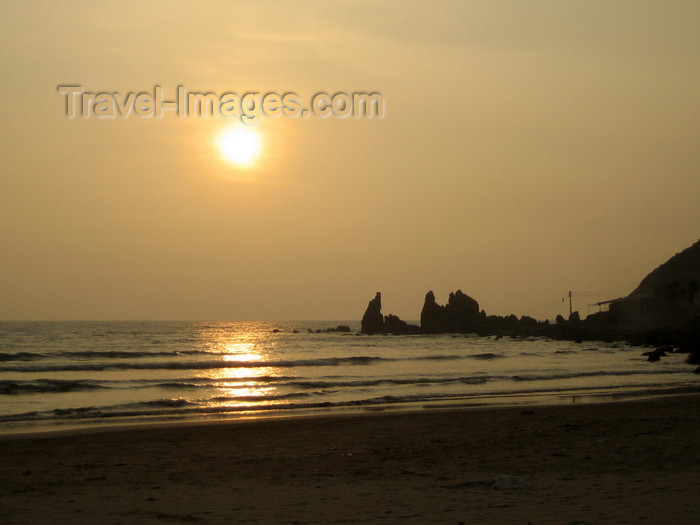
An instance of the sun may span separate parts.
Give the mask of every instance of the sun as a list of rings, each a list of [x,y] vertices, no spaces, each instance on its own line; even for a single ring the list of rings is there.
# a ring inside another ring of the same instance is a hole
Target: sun
[[[241,168],[249,168],[255,165],[260,155],[262,148],[262,139],[259,133],[253,129],[244,127],[239,127],[226,130],[219,135],[217,142],[219,150],[223,159],[232,165]]]

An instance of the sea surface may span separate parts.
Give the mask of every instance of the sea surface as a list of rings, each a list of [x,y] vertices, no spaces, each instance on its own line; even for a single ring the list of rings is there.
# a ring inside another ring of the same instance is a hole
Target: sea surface
[[[332,411],[417,409],[457,406],[569,403],[610,400],[643,395],[700,390],[700,377],[681,354],[672,354],[655,363],[647,362],[643,349],[622,343],[554,341],[542,338],[517,339],[455,334],[420,336],[359,335],[359,322],[306,322],[0,322],[0,433],[27,432],[79,425],[122,424],[157,421],[315,414]],[[352,332],[315,332],[347,324]]]

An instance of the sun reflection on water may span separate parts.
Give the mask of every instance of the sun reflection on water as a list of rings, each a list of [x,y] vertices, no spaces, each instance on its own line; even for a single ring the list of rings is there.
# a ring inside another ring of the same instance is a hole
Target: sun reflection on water
[[[223,361],[231,363],[231,367],[203,370],[200,377],[212,380],[216,386],[216,393],[209,398],[208,403],[210,407],[239,409],[250,406],[271,405],[279,395],[278,388],[273,384],[274,378],[283,376],[280,368],[264,365],[274,348],[274,343],[260,334],[238,334],[236,334],[237,341],[230,341],[231,334],[221,334],[220,339],[212,342]],[[262,366],[255,366],[255,362],[260,362]]]

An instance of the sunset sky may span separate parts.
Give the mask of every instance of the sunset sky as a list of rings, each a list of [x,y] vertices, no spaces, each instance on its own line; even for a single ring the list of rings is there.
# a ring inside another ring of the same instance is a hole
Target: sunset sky
[[[486,313],[528,315],[541,319],[568,313],[567,291],[574,290],[574,307],[586,315],[589,303],[628,295],[648,272],[700,238],[700,1],[691,1],[368,1],[6,2],[0,8],[0,159],[0,320],[282,320],[359,319],[376,291],[382,291],[384,311],[409,320],[419,318],[424,295],[431,288],[440,304],[457,288],[477,299]],[[158,84],[170,99],[178,87],[212,93],[296,93],[304,107],[317,92],[378,92],[385,101],[383,118],[264,117],[252,126],[261,139],[260,154],[249,167],[234,166],[223,158],[216,138],[241,121],[227,117],[68,118],[58,85],[81,84],[86,91],[120,93],[151,91]]]

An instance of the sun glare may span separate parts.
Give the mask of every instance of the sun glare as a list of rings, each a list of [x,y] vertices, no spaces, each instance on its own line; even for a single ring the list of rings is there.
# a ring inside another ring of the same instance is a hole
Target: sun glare
[[[241,127],[227,130],[220,134],[218,138],[218,145],[222,158],[227,162],[234,166],[242,168],[248,168],[254,166],[260,155],[262,148],[262,140],[260,134],[253,129]]]

